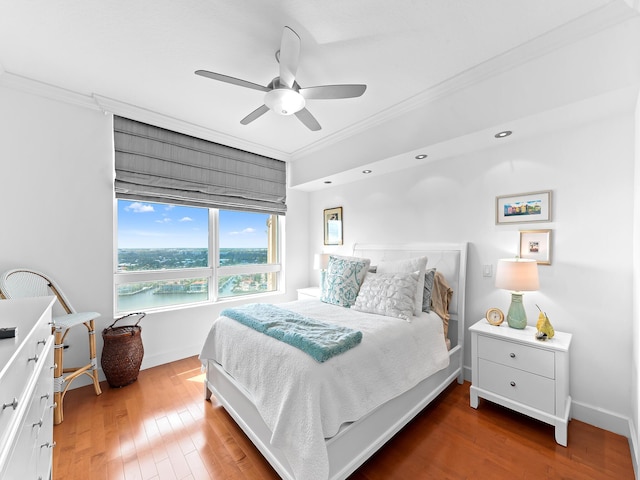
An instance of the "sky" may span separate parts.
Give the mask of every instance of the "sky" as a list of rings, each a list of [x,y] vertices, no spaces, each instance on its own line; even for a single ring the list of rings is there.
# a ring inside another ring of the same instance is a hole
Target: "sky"
[[[208,248],[208,210],[203,208],[179,206],[119,199],[118,204],[118,248]],[[267,248],[266,224],[269,214],[221,210],[219,214],[220,234],[220,248]]]

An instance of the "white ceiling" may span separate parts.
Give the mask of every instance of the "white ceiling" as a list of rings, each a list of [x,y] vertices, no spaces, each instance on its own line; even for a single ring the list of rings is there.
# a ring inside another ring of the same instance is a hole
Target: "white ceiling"
[[[460,139],[459,148],[468,149],[470,136],[531,116],[589,98],[602,96],[638,83],[640,76],[640,54],[630,40],[640,39],[628,26],[638,30],[638,12],[635,0],[329,0],[319,1],[279,0],[109,0],[68,0],[62,3],[45,0],[0,0],[0,77],[0,84],[29,88],[44,84],[85,97],[102,109],[141,120],[156,119],[156,124],[176,124],[219,142],[300,164],[292,184],[304,186],[372,162],[400,162],[397,157]],[[369,86],[361,98],[337,100],[309,100],[306,105],[323,127],[319,132],[311,132],[293,116],[282,117],[270,112],[244,127],[239,120],[263,103],[264,93],[193,75],[195,70],[204,69],[266,85],[278,74],[275,56],[285,24],[301,36],[301,58],[296,81],[302,86],[363,82]],[[588,45],[591,39],[617,51],[620,43],[631,52],[610,68],[608,60],[571,50],[574,45]],[[563,76],[555,81],[570,90],[523,87],[533,74],[542,85],[557,72],[539,70],[557,67]],[[567,55],[584,60],[565,73]],[[607,72],[603,74],[589,62],[603,60]],[[333,166],[319,160],[329,156],[341,162]],[[614,32],[605,41],[600,36],[608,30]],[[384,149],[374,141],[384,136]],[[569,77],[580,74],[578,83]]]

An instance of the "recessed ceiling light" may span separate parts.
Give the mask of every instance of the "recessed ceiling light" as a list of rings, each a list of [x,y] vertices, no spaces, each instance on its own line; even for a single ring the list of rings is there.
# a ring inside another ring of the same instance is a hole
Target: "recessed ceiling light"
[[[326,184],[330,184],[333,182],[331,181],[327,180],[323,182]]]
[[[372,170],[368,169],[366,169],[361,172],[364,174],[368,174],[372,173]]]
[[[415,156],[416,159],[423,159],[427,157],[427,155],[425,154],[420,154]]]
[[[508,131],[503,131],[498,133],[494,135],[496,139],[497,138],[503,138],[508,136],[512,134],[512,131],[506,130]]]

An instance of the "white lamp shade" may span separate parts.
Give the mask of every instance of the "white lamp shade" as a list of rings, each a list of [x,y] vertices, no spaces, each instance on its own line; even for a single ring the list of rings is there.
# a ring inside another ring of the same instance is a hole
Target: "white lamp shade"
[[[330,254],[323,253],[319,253],[314,255],[314,263],[313,268],[316,270],[326,270],[328,265]]]
[[[531,259],[523,259],[516,258],[512,259],[499,259],[497,267],[495,285],[498,288],[514,291],[534,291],[539,289],[539,282],[537,262]]]

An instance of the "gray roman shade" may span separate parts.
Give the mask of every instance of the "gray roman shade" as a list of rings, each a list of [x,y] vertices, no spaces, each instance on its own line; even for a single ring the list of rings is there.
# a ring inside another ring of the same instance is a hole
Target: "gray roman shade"
[[[286,213],[286,167],[285,162],[128,119],[114,115],[115,168],[116,172],[115,187],[116,197],[214,208],[233,209],[280,214]]]

